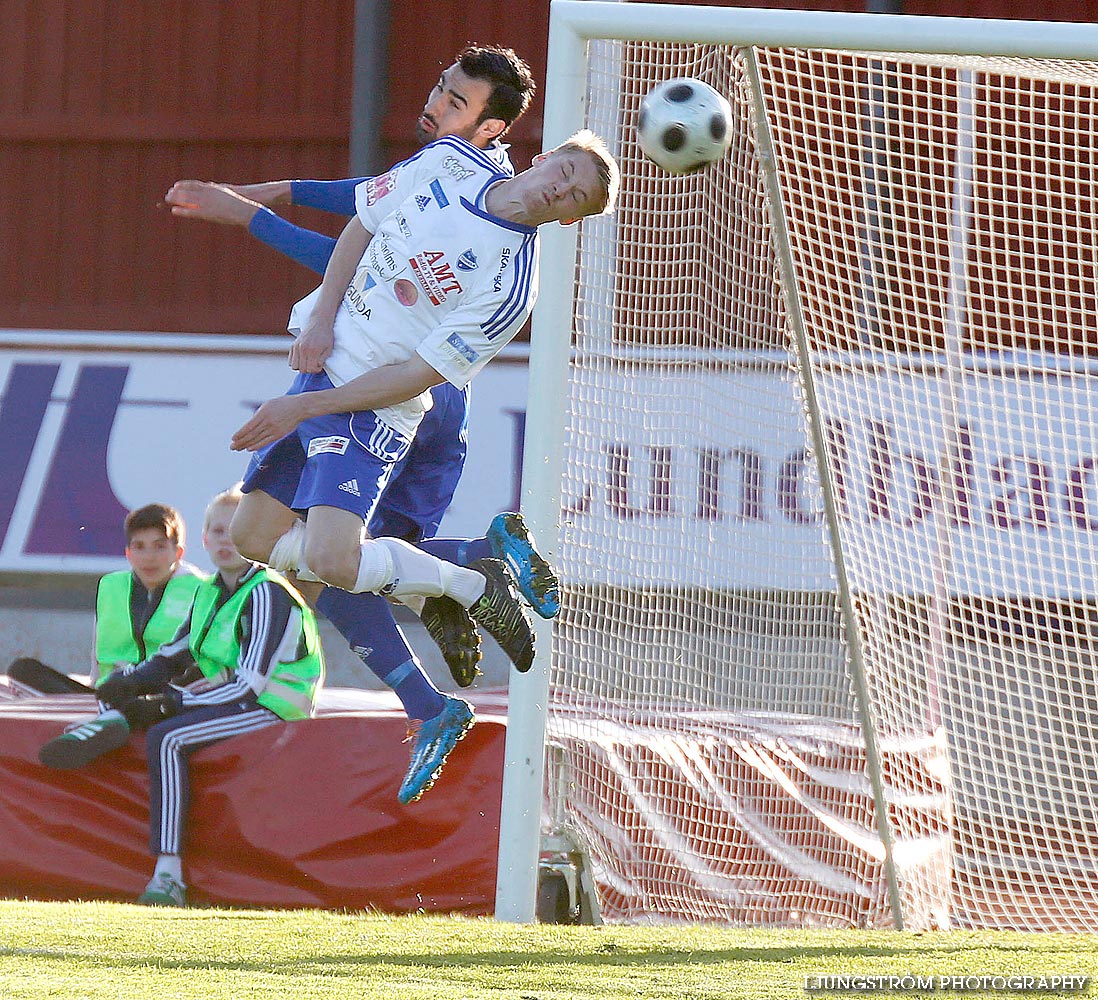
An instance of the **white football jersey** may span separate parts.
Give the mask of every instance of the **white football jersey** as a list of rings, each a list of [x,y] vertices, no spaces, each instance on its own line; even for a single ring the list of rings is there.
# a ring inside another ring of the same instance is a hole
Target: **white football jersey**
[[[369,370],[408,360],[417,353],[449,382],[461,389],[520,330],[536,300],[539,243],[536,229],[497,218],[484,209],[484,195],[492,185],[514,174],[501,147],[487,152],[451,135],[428,145],[384,174],[366,180],[356,188],[356,209],[361,223],[373,236],[340,305],[335,322],[335,347],[324,368],[335,384],[342,384]],[[381,419],[401,433],[411,436],[430,401],[429,392],[416,399],[376,411]],[[297,335],[319,295],[316,290],[294,306],[288,327]]]

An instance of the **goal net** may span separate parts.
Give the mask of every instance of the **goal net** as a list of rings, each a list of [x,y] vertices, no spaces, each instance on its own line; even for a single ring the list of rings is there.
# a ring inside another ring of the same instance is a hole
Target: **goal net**
[[[1098,931],[1098,680],[1098,490],[1098,277],[1094,260],[1098,63],[1098,35],[1089,27],[731,10],[557,2],[553,30],[575,13],[578,73],[549,74],[548,145],[584,124],[607,137],[623,168],[618,212],[583,224],[574,244],[547,240],[542,273],[553,296],[535,321],[526,463],[559,475],[559,489],[527,489],[523,500],[542,533],[557,531],[563,602],[548,658],[546,816],[587,852],[604,918],[831,926],[988,927]],[[730,153],[712,168],[684,178],[661,173],[636,147],[636,109],[651,86],[675,75],[701,78],[730,98],[736,135]],[[552,426],[553,406],[532,402],[540,390],[561,392]],[[512,699],[511,728],[522,722],[522,690]]]

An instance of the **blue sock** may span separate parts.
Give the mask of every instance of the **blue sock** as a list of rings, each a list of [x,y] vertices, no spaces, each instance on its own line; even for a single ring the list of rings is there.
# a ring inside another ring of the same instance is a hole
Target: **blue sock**
[[[373,673],[396,693],[410,719],[431,719],[444,708],[444,698],[425,673],[396,622],[388,602],[379,595],[371,593],[351,594],[333,587],[326,587],[319,598],[316,607],[347,640],[352,650]]]
[[[424,540],[418,543],[419,548],[436,557],[458,565],[465,566],[478,559],[492,557],[494,552],[486,537],[471,539],[449,539],[435,538]]]

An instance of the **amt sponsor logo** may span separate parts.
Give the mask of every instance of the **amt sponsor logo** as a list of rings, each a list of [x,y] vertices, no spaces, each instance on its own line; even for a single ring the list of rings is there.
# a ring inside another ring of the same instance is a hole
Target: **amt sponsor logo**
[[[444,253],[439,251],[426,251],[411,258],[409,262],[420,284],[435,306],[442,304],[450,292],[461,293],[463,289],[450,264],[446,261]]]

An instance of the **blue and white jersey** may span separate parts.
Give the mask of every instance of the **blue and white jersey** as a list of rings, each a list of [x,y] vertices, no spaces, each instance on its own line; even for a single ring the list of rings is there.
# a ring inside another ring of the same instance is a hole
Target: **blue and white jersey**
[[[484,151],[488,155],[497,163],[501,170],[510,176],[514,176],[515,172],[514,167],[509,155],[510,145],[501,142],[497,139],[492,141]]]
[[[501,165],[499,152],[482,150],[457,137],[449,136],[433,142],[386,173],[368,179],[356,188],[356,210],[361,223],[373,236],[346,291],[335,321],[335,347],[324,368],[336,385],[376,368],[405,361],[417,354],[453,385],[462,389],[482,367],[512,339],[528,317],[536,299],[539,242],[534,228],[500,219],[486,212],[483,201],[489,188],[514,173]],[[431,399],[429,392],[419,398],[376,411],[383,422],[411,437]],[[315,291],[294,306],[288,327],[295,335],[303,326],[319,293]]]

